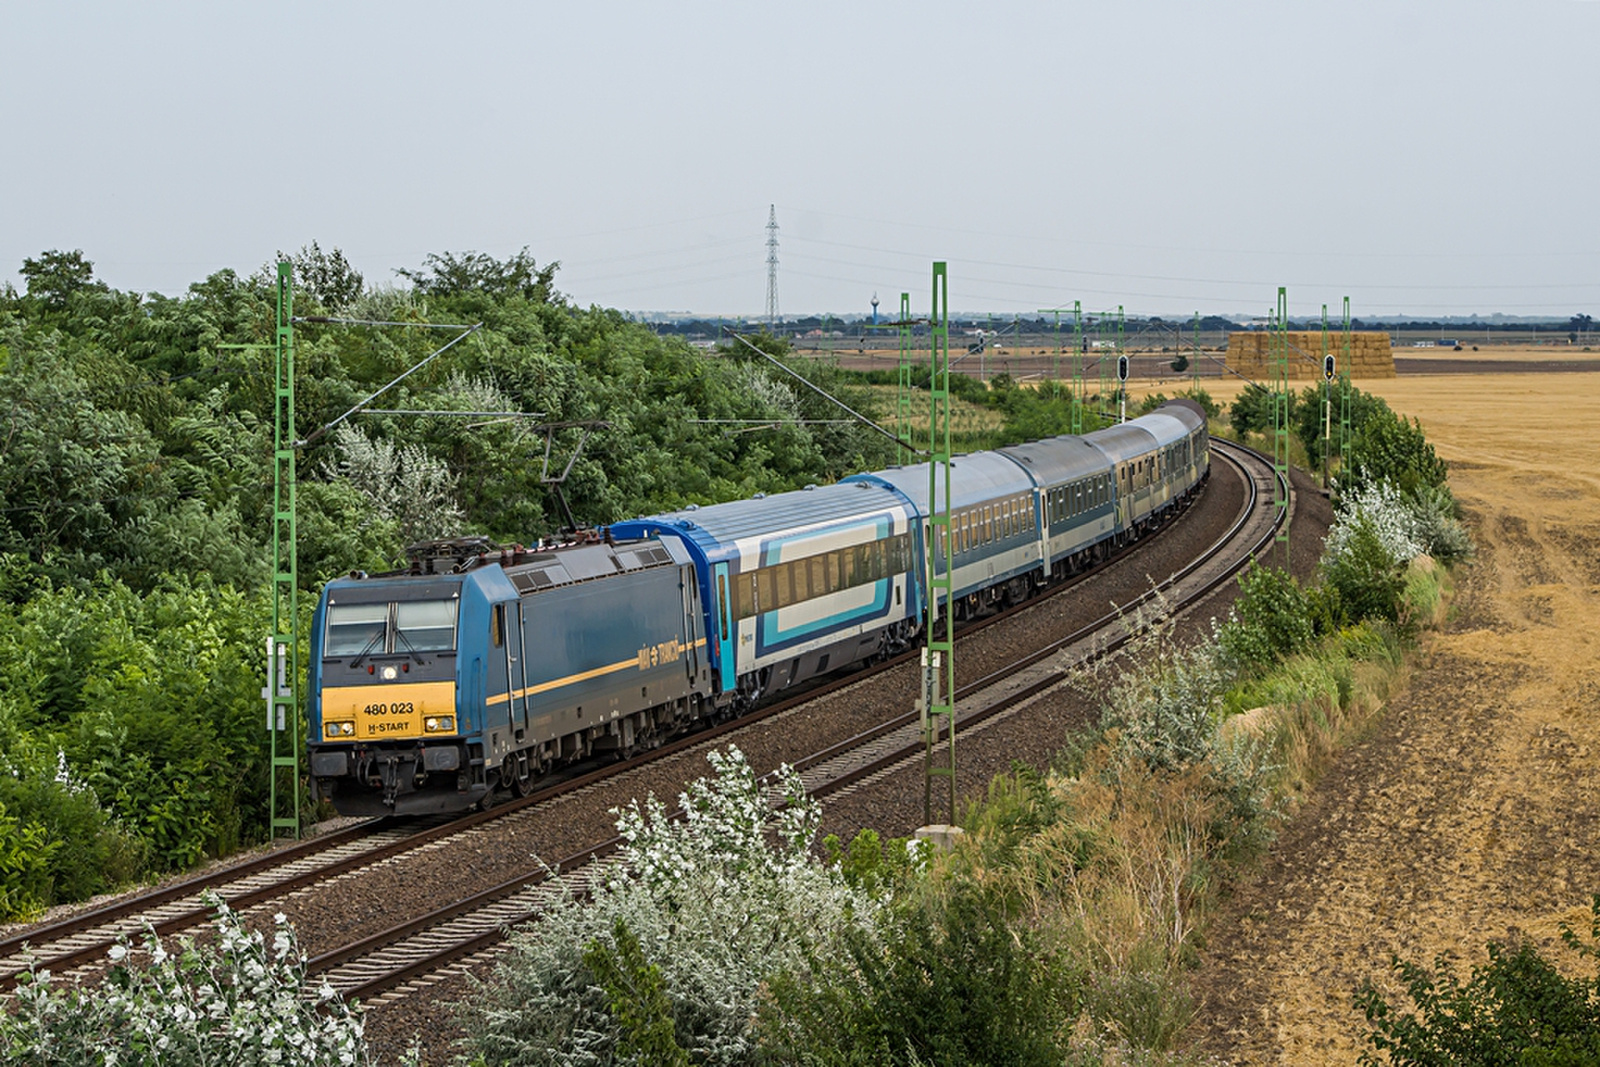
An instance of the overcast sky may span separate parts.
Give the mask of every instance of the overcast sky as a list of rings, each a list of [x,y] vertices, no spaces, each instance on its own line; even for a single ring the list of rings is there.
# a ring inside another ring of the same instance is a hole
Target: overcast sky
[[[312,241],[342,250],[373,284],[439,250],[560,260],[557,286],[579,304],[755,317],[765,310],[767,208],[777,205],[780,311],[866,313],[873,293],[892,311],[904,290],[926,311],[931,260],[949,261],[951,307],[1007,315],[1080,302],[1091,312],[1124,305],[1130,314],[1265,313],[1286,284],[1291,315],[1312,315],[1350,295],[1354,314],[1600,314],[1600,9],[1596,0],[1388,0],[1348,3],[1124,0],[1095,3],[460,3],[85,3],[0,0],[5,162],[0,167],[0,271],[20,286],[21,260],[47,249],[81,249],[114,288],[174,294],[225,266],[247,273]]]

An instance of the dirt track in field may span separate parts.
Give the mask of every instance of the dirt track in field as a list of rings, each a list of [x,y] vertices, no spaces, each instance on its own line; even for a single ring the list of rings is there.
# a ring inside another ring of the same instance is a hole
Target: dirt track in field
[[[1600,484],[1600,374],[1498,375],[1361,382],[1403,414],[1417,416],[1451,468],[1451,484],[1466,509],[1479,549],[1476,561],[1462,572],[1451,621],[1426,641],[1416,670],[1367,735],[1330,769],[1283,832],[1258,876],[1235,894],[1215,923],[1195,984],[1205,1004],[1191,1033],[1193,1048],[1237,1064],[1354,1063],[1363,1049],[1364,1020],[1352,1005],[1352,991],[1365,978],[1395,992],[1388,964],[1393,953],[1422,963],[1449,953],[1462,969],[1485,960],[1484,942],[1528,937],[1565,962],[1572,957],[1557,941],[1560,921],[1586,930],[1589,896],[1600,891]]]

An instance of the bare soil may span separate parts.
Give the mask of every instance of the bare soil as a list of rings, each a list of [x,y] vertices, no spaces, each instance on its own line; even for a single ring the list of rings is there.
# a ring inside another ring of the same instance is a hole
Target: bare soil
[[[1365,1021],[1351,1003],[1353,990],[1367,978],[1393,993],[1392,955],[1428,964],[1440,953],[1456,961],[1459,972],[1486,959],[1485,942],[1530,939],[1563,964],[1572,960],[1557,938],[1560,922],[1587,929],[1589,898],[1600,889],[1600,794],[1595,788],[1600,765],[1600,499],[1600,374],[1493,374],[1361,382],[1401,413],[1417,416],[1451,469],[1451,483],[1466,512],[1478,546],[1477,559],[1461,572],[1452,618],[1426,640],[1407,688],[1323,777],[1288,824],[1257,877],[1237,891],[1217,918],[1195,979],[1204,1007],[1190,1034],[1193,1048],[1236,1064],[1354,1063],[1364,1048]]]

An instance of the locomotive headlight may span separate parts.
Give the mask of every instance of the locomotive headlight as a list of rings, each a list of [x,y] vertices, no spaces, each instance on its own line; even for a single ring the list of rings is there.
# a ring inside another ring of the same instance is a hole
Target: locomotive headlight
[[[397,676],[397,669],[393,666],[385,666],[381,673],[381,677],[385,680],[394,680]]]
[[[453,716],[437,716],[426,718],[424,723],[425,731],[430,733],[445,732],[451,732],[454,728],[454,721]]]
[[[332,737],[352,736],[354,732],[354,723],[349,721],[337,722],[325,722],[325,736]]]

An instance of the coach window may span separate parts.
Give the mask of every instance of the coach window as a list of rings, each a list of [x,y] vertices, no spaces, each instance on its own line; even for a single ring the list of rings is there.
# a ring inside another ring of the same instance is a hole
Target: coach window
[[[983,544],[993,543],[993,506],[984,506],[983,511]]]
[[[729,622],[729,610],[726,577],[720,574],[717,577],[717,589],[720,623],[720,632],[722,641],[727,641],[730,635]]]

